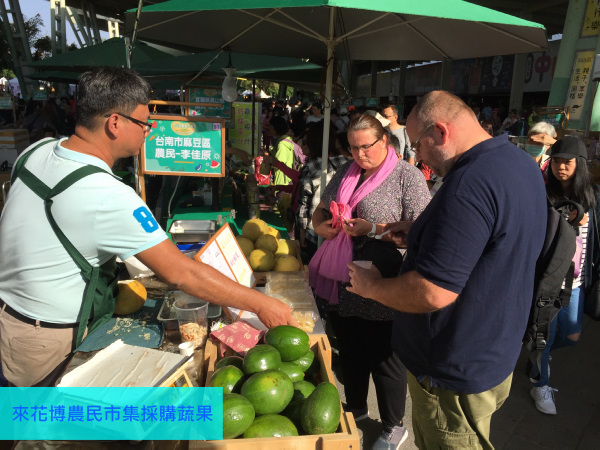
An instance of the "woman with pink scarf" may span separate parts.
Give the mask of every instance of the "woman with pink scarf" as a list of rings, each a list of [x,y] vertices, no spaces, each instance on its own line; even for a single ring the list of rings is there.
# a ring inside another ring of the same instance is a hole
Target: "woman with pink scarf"
[[[377,302],[352,294],[346,290],[349,280],[347,263],[353,260],[369,260],[387,277],[396,276],[403,258],[387,234],[377,240],[386,223],[415,220],[428,203],[430,196],[424,177],[417,168],[398,158],[392,148],[388,146],[384,128],[375,117],[365,114],[351,121],[348,127],[348,139],[354,160],[339,168],[321,197],[321,202],[313,213],[312,220],[315,232],[326,239],[309,264],[311,285],[316,295],[327,300],[332,309],[337,308],[337,314],[329,314],[333,330],[337,338],[348,410],[354,414],[355,420],[368,418],[367,398],[370,374],[375,385],[383,431],[373,448],[397,448],[406,438],[407,432],[403,424],[406,394],[406,370],[391,347],[393,311]]]

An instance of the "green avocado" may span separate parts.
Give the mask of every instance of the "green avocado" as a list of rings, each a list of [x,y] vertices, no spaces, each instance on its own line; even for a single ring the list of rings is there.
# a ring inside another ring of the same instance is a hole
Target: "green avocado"
[[[215,363],[215,370],[222,368],[222,367],[232,365],[237,367],[241,370],[243,370],[243,360],[244,359],[239,356],[227,356],[229,357],[225,357]]]
[[[281,414],[289,418],[299,430],[302,430],[301,425],[301,410],[305,401],[315,389],[315,386],[311,383],[307,381],[299,381],[294,383],[294,394],[290,403]]]
[[[259,344],[248,351],[243,361],[243,370],[248,376],[258,372],[271,369],[279,369],[282,361],[279,352],[272,346]]]
[[[309,350],[306,354],[296,360],[290,361],[300,366],[305,373],[314,363],[315,361],[315,355],[313,351]]]
[[[232,439],[237,437],[244,433],[253,422],[255,418],[255,412],[251,404],[246,398],[239,394],[224,394],[223,399],[223,439]]]
[[[267,370],[253,374],[248,378],[241,388],[241,394],[247,398],[253,406],[257,415],[272,414],[277,414],[284,410],[291,400],[294,393],[294,387],[292,381],[285,373],[278,370]]]
[[[279,370],[287,374],[290,378],[292,382],[302,381],[304,377],[304,372],[300,366],[292,362],[282,362]]]
[[[209,383],[209,387],[223,387],[223,394],[239,393],[242,386],[245,380],[244,372],[235,366],[224,366],[213,373]]]
[[[298,381],[294,383],[294,389],[293,400],[300,399],[304,400],[310,396],[315,389],[315,386],[311,383],[307,381]]]
[[[308,434],[314,435],[319,434],[330,434],[336,431],[340,422],[341,408],[339,396],[337,389],[331,382],[321,382],[303,403],[301,411],[301,421],[302,429]]]
[[[310,340],[307,333],[295,327],[287,325],[282,325],[269,329],[264,336],[265,343],[274,347],[278,350],[281,355],[281,360],[285,362],[291,362],[305,355],[310,350]]]
[[[250,426],[244,433],[243,438],[250,438],[281,437],[288,436],[298,436],[298,431],[295,425],[286,417],[276,414],[268,414],[256,418]]]

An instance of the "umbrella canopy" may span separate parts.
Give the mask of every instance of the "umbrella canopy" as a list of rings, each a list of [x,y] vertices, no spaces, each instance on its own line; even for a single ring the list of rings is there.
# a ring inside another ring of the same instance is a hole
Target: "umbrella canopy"
[[[179,74],[195,74],[207,65],[204,73],[215,74],[221,76],[225,75],[222,69],[228,65],[230,55],[232,64],[236,69],[235,76],[244,77],[257,72],[263,72],[279,70],[288,71],[301,71],[318,69],[322,70],[321,66],[304,61],[298,58],[269,56],[260,54],[253,54],[232,52],[229,56],[228,52],[209,51],[200,53],[174,57],[167,60],[149,61],[133,64],[133,68],[143,76],[149,76]]]
[[[360,0],[215,0],[171,0],[143,8],[136,31],[139,38],[184,49],[209,50],[228,48],[232,51],[304,58],[325,65],[327,69],[325,92],[326,104],[331,100],[334,58],[354,60],[443,60],[542,51],[548,49],[544,26],[460,0],[379,0],[375,2]],[[321,186],[321,194],[326,185],[327,146],[323,144]],[[323,143],[328,141],[330,121],[330,108],[326,107],[324,113]],[[125,33],[131,35],[135,26],[135,15],[130,12],[126,16]],[[397,44],[390,43],[390,35]]]
[[[366,60],[442,60],[541,51],[547,48],[545,29],[541,25],[460,0],[379,0],[375,3],[361,0],[224,0],[217,2],[210,0],[171,0],[143,8],[137,35],[142,39],[187,49],[212,50],[227,46],[233,51],[305,58],[324,64],[327,57],[319,41],[326,44],[331,37],[337,59]],[[131,33],[134,25],[134,14],[126,14],[126,33]],[[332,19],[335,31],[329,33]],[[390,44],[390,35],[398,45]]]
[[[54,82],[58,82],[77,83],[83,73],[83,72],[68,71],[64,70],[46,70],[38,72],[32,73],[25,77],[36,80],[41,80]]]
[[[111,38],[99,44],[64,53],[32,63],[29,65],[38,69],[49,70],[66,70],[85,71],[91,68],[100,66],[127,67],[126,54],[127,50],[124,38]],[[141,63],[149,61],[154,61],[172,57],[172,53],[160,50],[143,42],[139,41],[135,43],[132,59],[132,63]],[[177,54],[182,54],[178,50]]]

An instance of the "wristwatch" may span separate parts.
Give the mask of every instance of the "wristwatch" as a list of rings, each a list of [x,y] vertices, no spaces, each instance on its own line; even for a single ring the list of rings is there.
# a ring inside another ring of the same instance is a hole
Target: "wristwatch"
[[[367,233],[367,237],[370,238],[374,238],[376,235],[376,224],[374,223],[373,222],[371,231]]]

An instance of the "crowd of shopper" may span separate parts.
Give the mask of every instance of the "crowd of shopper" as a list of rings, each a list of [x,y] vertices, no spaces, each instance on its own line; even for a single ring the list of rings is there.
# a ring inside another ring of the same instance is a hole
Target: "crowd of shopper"
[[[301,165],[288,148],[289,160],[299,175],[290,193],[294,228],[289,229],[300,242],[305,263],[309,265],[311,285],[339,353],[342,380],[346,391],[346,408],[360,421],[370,416],[367,404],[369,377],[373,379],[384,432],[372,448],[398,448],[407,437],[403,422],[407,380],[413,400],[413,427],[419,448],[454,446],[491,448],[488,431],[491,417],[507,398],[531,303],[533,272],[545,226],[546,189],[553,203],[567,197],[581,203],[587,213],[579,225],[578,243],[582,251],[569,307],[563,308],[552,324],[551,337],[545,350],[531,353],[528,374],[533,384],[531,392],[537,410],[555,415],[554,389],[549,386],[550,351],[577,343],[580,334],[584,293],[599,248],[593,244],[598,196],[587,171],[585,146],[580,138],[559,139],[551,123],[531,121],[529,114],[512,109],[503,121],[497,108],[472,108],[451,94],[439,91],[425,95],[404,121],[395,105],[382,105],[379,109],[332,107],[326,185],[321,195],[323,112],[321,103],[291,105],[290,111],[274,107],[272,122],[279,116],[286,118],[291,138],[303,151],[308,161]],[[509,135],[528,136],[522,149],[509,141]],[[351,262],[368,260],[375,269],[368,270]],[[332,214],[344,215],[335,227]],[[515,198],[519,198],[520,213],[515,213]],[[270,147],[279,154],[278,144]]]
[[[338,349],[348,411],[359,421],[370,417],[367,402],[370,376],[374,383],[383,430],[373,449],[396,449],[408,438],[404,420],[407,387],[412,397],[415,441],[420,448],[493,448],[489,438],[491,418],[508,396],[531,305],[535,265],[543,244],[547,197],[553,204],[567,198],[581,204],[585,213],[577,227],[576,274],[569,303],[554,319],[546,349],[531,353],[527,374],[533,384],[530,393],[539,412],[556,415],[555,388],[549,387],[551,351],[576,344],[581,334],[585,290],[590,286],[592,269],[600,257],[597,221],[600,216],[600,193],[590,179],[586,164],[587,150],[580,137],[559,137],[551,123],[529,121],[528,115],[511,110],[504,121],[497,107],[469,107],[463,100],[443,90],[426,93],[403,121],[401,110],[391,103],[377,108],[333,106],[328,139],[324,140],[324,103],[275,101],[263,104],[263,165],[272,166],[271,178],[287,228],[301,246],[303,262],[309,266],[311,285]],[[265,325],[296,324],[287,305],[235,284],[212,268],[183,257],[136,194],[109,175],[116,159],[136,156],[150,130],[148,105],[150,90],[146,82],[129,69],[104,69],[82,75],[76,124],[70,99],[26,104],[22,124],[29,129],[32,141],[68,134],[68,138],[45,140],[28,151],[15,165],[13,185],[0,224],[0,242],[6,255],[0,262],[0,356],[5,377],[14,386],[52,386],[86,331],[92,330],[108,311],[99,308],[103,300],[115,301],[115,258],[135,255],[158,275],[194,296],[255,312]],[[67,189],[50,212],[42,207],[51,192],[29,186],[54,185],[84,165],[93,169],[77,180],[79,189]],[[508,140],[508,133],[528,137],[522,150]],[[119,93],[98,88],[108,82],[121,86]],[[85,248],[85,253],[74,257],[73,247]],[[56,214],[57,221],[43,220],[47,214]],[[63,241],[62,234],[74,237],[72,243]],[[113,235],[116,222],[122,236]],[[57,305],[55,298],[69,298]]]

